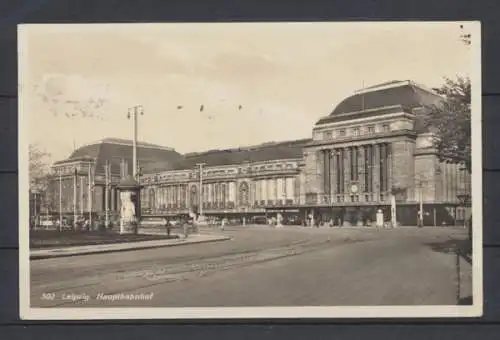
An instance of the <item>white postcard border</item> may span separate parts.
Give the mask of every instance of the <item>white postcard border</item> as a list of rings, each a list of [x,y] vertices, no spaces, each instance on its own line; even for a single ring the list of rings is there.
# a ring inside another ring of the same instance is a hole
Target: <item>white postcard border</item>
[[[323,318],[444,318],[477,317],[482,316],[483,310],[483,204],[482,163],[481,48],[481,23],[477,21],[456,23],[467,25],[472,37],[471,46],[473,53],[471,72],[472,106],[471,123],[472,127],[472,192],[473,230],[473,293],[473,306],[386,306],[276,307],[229,307],[207,308],[142,308],[138,307],[114,308],[110,307],[96,308],[30,308],[30,270],[29,247],[29,227],[19,227],[19,307],[21,320],[93,320],[124,319],[268,319]],[[19,226],[29,226],[29,186],[28,171],[29,137],[25,128],[28,124],[26,115],[30,105],[23,100],[23,87],[28,85],[23,82],[23,73],[29,65],[27,61],[28,47],[26,40],[28,32],[27,28],[33,29],[33,25],[19,25],[18,29],[19,109],[18,117],[19,217]],[[389,25],[406,24],[415,24],[415,22],[361,22],[365,24]],[[45,25],[57,30],[62,25]],[[443,22],[418,22],[422,24],[438,24]],[[78,24],[65,25],[74,29]],[[245,23],[235,23],[240,26]],[[331,23],[337,25],[343,23]]]

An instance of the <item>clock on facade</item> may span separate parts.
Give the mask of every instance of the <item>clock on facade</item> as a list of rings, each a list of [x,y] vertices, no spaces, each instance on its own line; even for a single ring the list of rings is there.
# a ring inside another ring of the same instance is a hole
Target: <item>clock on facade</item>
[[[353,193],[357,193],[358,191],[358,186],[356,184],[352,184],[351,187],[351,192]]]

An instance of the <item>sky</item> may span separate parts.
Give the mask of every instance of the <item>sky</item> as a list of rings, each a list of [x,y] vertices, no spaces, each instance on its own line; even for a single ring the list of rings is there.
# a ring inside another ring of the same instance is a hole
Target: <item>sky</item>
[[[362,87],[394,80],[411,80],[429,87],[441,86],[444,78],[471,74],[471,49],[460,40],[460,35],[467,30],[467,24],[450,23],[269,23],[180,24],[28,25],[21,27],[19,40],[21,113],[27,123],[24,127],[30,142],[49,153],[51,162],[66,158],[77,147],[105,138],[132,138],[133,128],[132,121],[127,119],[127,111],[131,106],[142,105],[144,113],[139,119],[138,140],[171,147],[182,153],[259,144],[264,142],[311,138],[313,124],[321,117],[328,115],[340,101]]]

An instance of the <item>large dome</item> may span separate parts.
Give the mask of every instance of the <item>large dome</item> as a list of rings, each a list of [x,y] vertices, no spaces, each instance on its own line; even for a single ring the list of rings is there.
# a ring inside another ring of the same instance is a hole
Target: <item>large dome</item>
[[[435,104],[440,98],[438,95],[410,81],[392,81],[386,83],[380,84],[357,91],[354,95],[348,97],[338,104],[330,114],[332,116],[344,113],[348,113],[393,106],[400,106],[406,109],[412,110],[419,107]]]
[[[73,152],[68,159],[56,163],[61,163],[73,160],[80,160],[91,159],[96,161],[95,173],[100,175],[104,174],[106,161],[109,161],[112,174],[120,175],[120,165],[123,159],[128,163],[128,167],[132,169],[133,148],[131,140],[112,138],[108,138],[80,147]],[[168,170],[172,168],[174,164],[182,160],[182,155],[171,148],[144,142],[137,142],[137,158],[140,166],[143,172],[151,172],[159,169]]]

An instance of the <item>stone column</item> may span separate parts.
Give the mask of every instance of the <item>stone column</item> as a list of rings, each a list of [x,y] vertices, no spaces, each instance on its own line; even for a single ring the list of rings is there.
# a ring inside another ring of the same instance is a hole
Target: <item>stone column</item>
[[[285,186],[286,188],[286,195],[285,199],[288,200],[294,200],[295,196],[295,186],[294,181],[296,180],[292,177],[287,177]]]
[[[443,172],[444,192],[444,199],[447,203],[449,200],[450,196],[449,192],[450,190],[449,175],[450,177],[449,171],[448,160],[445,160],[443,163]]]
[[[380,143],[380,163],[379,161],[380,167],[380,171],[381,175],[380,180],[380,192],[384,194],[384,200],[388,199],[387,198],[387,192],[386,187],[387,189],[387,180],[386,153],[386,144],[382,143],[381,145]]]
[[[324,160],[324,150],[319,150],[317,151],[316,152],[316,168],[317,188],[316,193],[319,194],[323,194],[325,185],[324,184],[324,171],[325,167]]]
[[[337,192],[337,175],[338,177],[337,170],[337,160],[336,151],[337,150],[334,149],[330,150],[331,158],[331,169],[330,178],[331,188],[332,202],[335,202],[335,195]]]
[[[380,146],[379,144],[375,144],[373,150],[374,154],[373,169],[373,190],[375,197],[374,201],[379,203],[380,199],[380,150]]]
[[[234,183],[233,181],[229,183],[229,201],[232,202],[236,203],[236,188],[235,181]]]
[[[279,178],[277,178],[276,188],[277,194],[277,199],[282,201],[284,204],[284,202],[286,199],[286,187],[285,178],[281,177]]]
[[[116,191],[114,187],[112,185],[110,188],[111,203],[110,207],[110,211],[116,211],[116,206],[115,199]],[[146,192],[146,196],[148,193],[149,192]],[[82,204],[83,204],[83,202],[79,203]]]
[[[267,180],[263,179],[261,181],[260,179],[261,185],[261,200],[265,200],[263,201],[267,202],[268,198]]]
[[[267,192],[266,197],[267,195],[267,200],[274,200],[274,179],[267,179],[267,183],[266,186]]]
[[[392,169],[393,165],[392,148],[392,145],[390,143],[386,144],[387,166],[387,181],[389,193],[390,195],[393,187],[393,173]]]
[[[454,161],[451,163],[453,171],[453,200],[454,202],[458,200],[457,196],[458,192],[458,163]]]
[[[280,195],[279,191],[278,190],[278,183],[277,178],[274,178],[273,181],[273,199],[275,200],[279,199]]]

